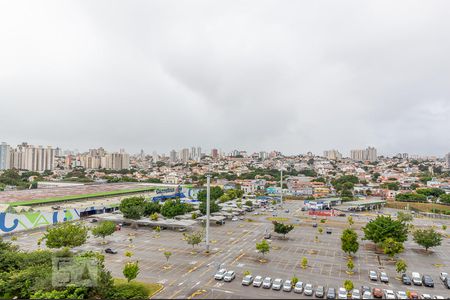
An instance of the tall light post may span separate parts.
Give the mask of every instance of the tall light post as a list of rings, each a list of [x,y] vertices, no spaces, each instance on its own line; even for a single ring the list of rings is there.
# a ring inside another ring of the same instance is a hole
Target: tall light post
[[[281,189],[280,192],[281,190],[280,204],[283,205],[283,169],[281,169],[280,184]]]
[[[206,207],[206,212],[207,216],[206,221],[206,252],[209,253],[209,235],[210,217],[210,176],[209,174],[205,177],[207,177],[207,197],[206,202],[207,200]]]

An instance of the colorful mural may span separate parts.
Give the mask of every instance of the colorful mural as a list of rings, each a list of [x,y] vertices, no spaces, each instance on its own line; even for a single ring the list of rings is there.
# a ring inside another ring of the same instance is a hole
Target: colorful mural
[[[66,209],[68,210],[63,210],[51,212],[28,212],[19,214],[7,213],[0,213],[0,234],[10,233],[14,232],[58,223],[68,221],[80,219],[80,215],[77,209]]]

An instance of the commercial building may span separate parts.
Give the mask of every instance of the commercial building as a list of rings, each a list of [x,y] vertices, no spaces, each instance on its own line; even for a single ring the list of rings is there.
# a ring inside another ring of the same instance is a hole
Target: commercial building
[[[341,160],[342,158],[342,154],[337,150],[331,149],[333,150],[328,150],[324,151],[324,152],[323,156],[330,160]]]

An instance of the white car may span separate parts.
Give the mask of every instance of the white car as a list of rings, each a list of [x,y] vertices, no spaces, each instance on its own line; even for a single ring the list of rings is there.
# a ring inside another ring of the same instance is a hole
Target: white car
[[[224,281],[227,282],[231,282],[234,278],[235,280],[235,272],[231,270],[229,272],[228,270],[224,277]]]
[[[253,281],[253,286],[256,287],[260,287],[262,284],[263,280],[262,276],[259,276],[259,275],[255,277]]]
[[[390,282],[389,281],[388,275],[384,272],[380,272],[380,281],[386,283]]]
[[[384,293],[385,299],[396,299],[396,296],[393,290],[386,290],[385,288]]]
[[[440,276],[441,281],[446,281],[444,280],[448,277],[448,273],[444,272],[441,272],[439,278]]]
[[[263,288],[270,289],[272,285],[272,281],[273,282],[271,278],[270,277],[266,277],[263,281],[262,286]]]
[[[397,299],[408,299],[407,293],[404,291],[397,291],[396,293]]]
[[[412,272],[411,275],[411,279],[414,285],[416,285],[421,286],[422,284],[422,275],[421,277],[420,273],[416,272]]]
[[[247,275],[245,276],[244,277],[242,281],[242,285],[249,286],[251,283],[252,285],[253,279],[252,275]]]
[[[303,291],[303,282],[300,281],[296,283],[294,287],[294,293],[299,293],[300,295]]]
[[[283,286],[283,291],[288,292],[290,292],[292,289],[292,284],[291,280],[285,280]]]
[[[444,297],[439,295],[436,295],[432,298],[435,299],[446,299]]]
[[[274,290],[281,290],[283,284],[283,280],[279,278],[277,278],[273,281],[272,288]]]
[[[347,299],[347,297],[348,293],[346,289],[342,287],[340,287],[338,291],[338,299]]]
[[[421,299],[432,299],[431,295],[429,294],[422,294],[421,297]]]
[[[362,299],[372,299],[374,298],[372,293],[369,291],[365,291],[362,297]]]
[[[369,273],[369,279],[373,281],[377,281],[378,280],[378,276],[376,271],[370,270]]]
[[[360,293],[359,289],[353,289],[351,295],[351,299],[360,299]]]
[[[220,280],[224,279],[224,277],[227,272],[227,270],[225,269],[220,269],[214,276],[214,277],[216,280]]]
[[[313,292],[313,288],[312,284],[309,284],[309,283],[305,285],[304,290],[304,295],[311,296],[312,296],[314,291]]]
[[[234,217],[230,220],[233,221],[238,221],[238,218],[236,217]]]

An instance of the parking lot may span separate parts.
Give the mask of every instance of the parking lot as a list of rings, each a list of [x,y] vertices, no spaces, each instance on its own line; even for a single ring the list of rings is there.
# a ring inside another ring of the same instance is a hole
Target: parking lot
[[[412,271],[433,276],[435,288],[405,286],[396,278],[395,265],[385,255],[375,253],[371,242],[360,241],[360,247],[354,259],[355,268],[353,275],[347,275],[346,270],[347,257],[340,248],[340,236],[348,220],[344,217],[331,217],[323,224],[316,220],[319,226],[332,228],[332,234],[319,234],[317,228],[313,228],[311,217],[300,210],[302,203],[298,201],[289,201],[284,204],[284,209],[289,209],[289,213],[277,209],[278,217],[287,218],[286,223],[294,223],[295,227],[286,240],[274,233],[268,241],[271,246],[270,252],[264,257],[267,262],[261,262],[262,255],[256,251],[255,243],[262,241],[266,228],[271,231],[273,227],[269,219],[273,214],[265,211],[261,216],[250,212],[245,216],[247,220],[228,221],[222,226],[210,226],[211,252],[206,255],[204,243],[194,249],[185,241],[181,232],[166,230],[156,233],[149,228],[134,229],[126,227],[107,238],[108,244],[103,246],[100,239],[91,237],[86,245],[81,248],[103,251],[107,246],[116,249],[118,254],[106,254],[106,265],[115,277],[123,277],[122,272],[123,264],[130,259],[124,256],[125,251],[133,251],[133,260],[138,260],[141,270],[137,280],[163,283],[164,289],[154,298],[299,298],[299,294],[240,285],[244,271],[249,271],[253,276],[260,275],[274,278],[289,279],[295,275],[301,282],[337,288],[341,287],[346,279],[352,280],[356,288],[362,285],[391,289],[395,291],[408,289],[433,295],[450,296],[450,292],[438,278],[439,272],[450,272],[449,245],[448,239],[444,239],[443,245],[426,255],[411,239],[405,243],[405,252],[400,255],[408,264],[408,274]],[[15,242],[24,249],[37,248],[36,240],[42,235],[42,231],[20,234]],[[236,279],[231,282],[216,281],[213,277],[219,267],[236,271]],[[368,281],[368,270],[385,271],[390,276],[389,284]],[[373,215],[363,213],[354,218],[356,222],[354,226],[360,237],[364,236],[358,228]],[[163,252],[169,250],[173,254],[167,264]],[[301,268],[302,257],[306,257],[309,265],[306,269]],[[200,225],[193,230],[201,230]]]

